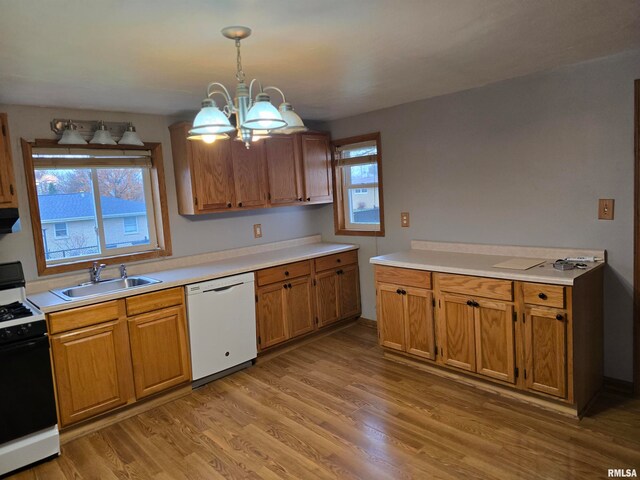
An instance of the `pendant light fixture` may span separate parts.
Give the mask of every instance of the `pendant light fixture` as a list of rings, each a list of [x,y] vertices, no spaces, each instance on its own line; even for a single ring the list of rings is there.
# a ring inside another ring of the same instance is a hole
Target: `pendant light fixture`
[[[118,144],[113,140],[110,132],[107,129],[103,121],[100,121],[95,132],[93,137],[90,142],[91,144],[114,145]]]
[[[251,142],[267,137],[273,131],[285,133],[292,133],[306,130],[301,118],[294,112],[292,107],[285,99],[281,90],[276,87],[264,87],[258,82],[260,90],[252,101],[253,84],[258,81],[254,78],[247,87],[245,80],[245,75],[241,63],[240,42],[251,34],[251,28],[240,26],[232,26],[222,29],[221,33],[226,37],[235,41],[237,52],[237,67],[236,76],[237,84],[234,98],[232,98],[227,88],[219,82],[211,82],[207,88],[207,96],[202,102],[201,109],[194,119],[193,126],[187,138],[191,140],[200,140],[210,143],[218,139],[227,138],[229,133],[236,130],[236,139],[244,142],[248,149]],[[283,98],[283,102],[277,109],[271,104],[270,97],[265,91],[273,90],[279,92]],[[215,94],[223,96],[225,103],[222,109],[218,108],[212,98]],[[232,125],[229,119],[232,114],[236,116],[236,126]]]
[[[121,138],[118,142],[119,145],[131,145],[144,146],[144,144],[138,135],[135,128],[131,122],[129,122],[124,133]]]
[[[58,142],[60,144],[70,145],[87,144],[86,140],[83,138],[77,130],[77,126],[70,120],[65,123],[64,131],[62,136]]]

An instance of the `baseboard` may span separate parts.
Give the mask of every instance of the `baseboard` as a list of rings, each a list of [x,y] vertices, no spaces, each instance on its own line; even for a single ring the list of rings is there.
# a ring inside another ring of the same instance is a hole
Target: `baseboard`
[[[377,322],[374,320],[369,319],[362,317],[361,317],[357,320],[357,324],[365,326],[372,328],[377,329]]]
[[[603,388],[605,392],[626,396],[632,397],[634,393],[634,386],[633,382],[626,381],[609,377],[604,377],[603,384]]]

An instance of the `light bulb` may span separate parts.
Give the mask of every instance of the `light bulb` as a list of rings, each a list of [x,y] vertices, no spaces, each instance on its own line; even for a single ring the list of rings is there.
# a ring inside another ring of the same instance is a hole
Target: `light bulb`
[[[202,139],[205,143],[210,144],[214,143],[217,139],[217,136],[215,135],[202,135]]]

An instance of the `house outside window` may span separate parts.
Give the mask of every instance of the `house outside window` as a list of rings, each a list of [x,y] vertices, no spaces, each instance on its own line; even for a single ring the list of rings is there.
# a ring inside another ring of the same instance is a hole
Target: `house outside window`
[[[138,226],[137,217],[124,217],[123,220],[123,224],[124,234],[126,235],[130,235],[138,233]]]
[[[380,138],[379,132],[371,134],[334,141],[334,167],[337,198],[334,212],[337,218],[336,229],[336,234],[384,236],[384,227],[382,201],[382,192]]]
[[[64,223],[55,223],[54,226],[54,234],[55,238],[66,238],[68,237],[68,233],[67,224],[63,222]]]
[[[53,146],[42,147],[23,141],[31,209],[35,214],[31,221],[35,231],[41,230],[42,236],[35,240],[39,273],[56,273],[85,267],[95,260],[119,262],[126,260],[153,258],[170,254],[170,249],[165,248],[169,240],[168,225],[164,218],[161,197],[164,193],[164,176],[158,161],[161,157],[159,144],[150,144],[154,150],[115,150]]]

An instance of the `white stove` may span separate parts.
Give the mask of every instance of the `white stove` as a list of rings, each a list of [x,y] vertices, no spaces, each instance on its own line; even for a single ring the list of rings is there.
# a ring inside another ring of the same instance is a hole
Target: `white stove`
[[[20,262],[0,263],[0,391],[4,393],[0,397],[0,476],[48,458],[57,456],[60,452],[56,410],[45,316],[37,307],[26,299],[24,274]]]

